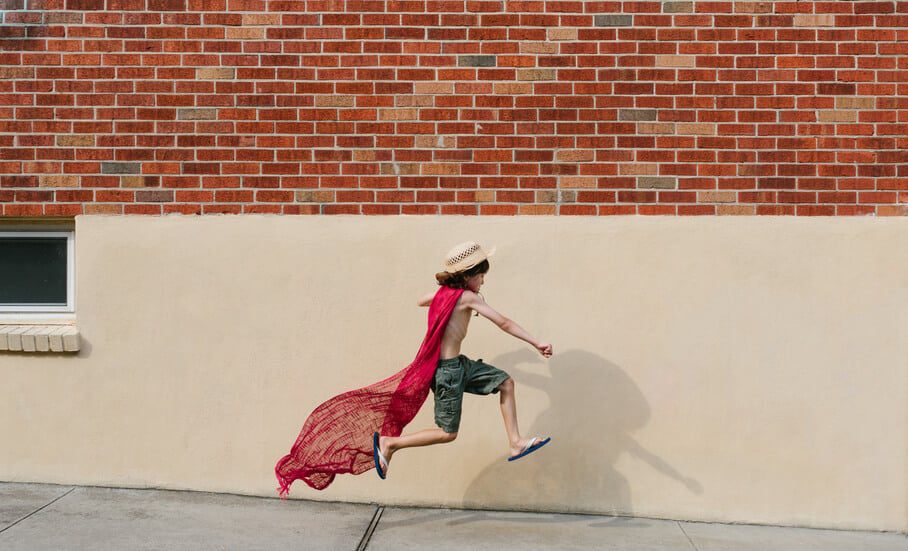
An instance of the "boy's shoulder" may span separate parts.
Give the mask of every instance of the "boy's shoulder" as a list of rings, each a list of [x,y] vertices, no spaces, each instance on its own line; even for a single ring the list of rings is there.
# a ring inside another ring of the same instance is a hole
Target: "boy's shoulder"
[[[464,289],[462,294],[461,297],[464,298],[471,299],[478,298],[478,295],[472,291],[468,289]]]
[[[474,304],[482,300],[480,295],[468,289],[465,289],[462,294],[459,302],[462,304]]]

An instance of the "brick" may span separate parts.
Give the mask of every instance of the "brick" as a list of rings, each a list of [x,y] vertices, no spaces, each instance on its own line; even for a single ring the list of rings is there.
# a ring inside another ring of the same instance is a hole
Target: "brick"
[[[216,120],[218,115],[218,110],[214,108],[182,108],[177,110],[177,120]]]
[[[546,29],[546,39],[549,41],[573,41],[578,39],[578,29],[574,28],[562,28],[560,27],[554,28],[555,27]]]
[[[559,46],[557,43],[547,42],[522,42],[520,45],[520,53],[525,54],[557,54],[559,51]],[[557,29],[549,29],[550,32]],[[576,38],[576,28],[574,34]]]
[[[654,176],[659,174],[659,165],[651,163],[622,163],[619,167],[619,174],[624,175],[643,175]]]
[[[676,126],[676,133],[680,135],[717,135],[717,125],[708,123],[678,123]]]
[[[56,139],[56,144],[61,147],[70,146],[85,146],[90,147],[94,145],[94,136],[90,135],[58,135]]]
[[[37,351],[36,340],[36,334],[37,328],[33,326],[24,328],[26,329],[19,333],[21,340],[21,351],[26,352],[33,352]]]
[[[419,94],[454,94],[454,83],[446,82],[417,82],[414,86],[414,93]]]
[[[522,215],[555,215],[557,212],[557,205],[521,204],[518,208],[517,214]]]
[[[821,122],[857,122],[857,111],[851,110],[819,110],[817,113],[817,120]]]
[[[737,196],[736,192],[730,191],[702,191],[698,193],[698,202],[709,203],[732,203],[737,200]]]
[[[242,13],[241,25],[244,26],[269,25],[281,25],[281,14],[277,13]]]
[[[264,39],[266,34],[264,28],[252,27],[227,27],[225,30],[225,38],[228,40],[260,40]]]
[[[677,178],[673,177],[662,177],[642,176],[637,178],[637,188],[644,188],[673,189],[677,188]]]
[[[412,96],[396,96],[394,103],[396,107],[431,107],[435,105],[435,98],[427,95],[423,96],[414,95]]]
[[[722,204],[717,206],[716,213],[718,215],[756,215],[756,205],[730,205]]]
[[[420,173],[419,169],[420,165],[417,163],[382,163],[380,166],[380,173],[387,175],[415,175]]]
[[[495,200],[495,195],[493,191],[485,190],[475,192],[475,201],[480,202],[491,202]]]
[[[828,27],[835,26],[835,16],[832,14],[820,14],[818,15],[795,15],[793,18],[793,25],[796,27]]]
[[[496,56],[492,55],[463,55],[458,57],[458,66],[463,67],[492,67],[496,66]]]
[[[597,188],[597,178],[593,177],[565,176],[561,176],[559,179],[560,186],[564,188]]]
[[[672,123],[660,123],[638,122],[637,127],[637,133],[643,135],[668,135],[675,134],[675,125]]]
[[[871,97],[843,96],[835,98],[835,105],[836,109],[874,109],[876,104],[876,98]]]
[[[295,194],[295,200],[298,202],[317,202],[319,203],[334,202],[334,192],[327,190],[306,190],[304,191],[297,191]]]
[[[694,10],[692,1],[680,1],[676,2],[670,1],[662,2],[662,13],[692,13]]]
[[[518,95],[531,94],[533,91],[533,84],[529,83],[507,82],[498,82],[494,84],[494,93],[497,95]]]
[[[619,109],[618,116],[618,120],[625,121],[655,121],[657,118],[657,110],[653,109]]]
[[[140,190],[135,192],[135,202],[173,202],[174,198],[174,192],[171,190]]]
[[[134,162],[101,162],[101,174],[139,174],[141,171],[141,164]]]
[[[231,68],[198,68],[196,71],[196,78],[200,80],[222,80],[229,79],[231,80],[235,78],[235,69]]]
[[[773,2],[768,1],[758,2],[744,2],[734,1],[734,13],[755,13],[764,14],[773,12]]]
[[[558,202],[563,203],[571,203],[576,202],[577,198],[577,192],[574,190],[558,190],[558,194],[557,198]]]
[[[81,336],[75,327],[67,326],[63,326],[66,327],[62,330],[63,350],[65,352],[78,352],[81,347]]]
[[[556,80],[556,69],[517,69],[517,80],[522,81],[541,81]]]
[[[535,192],[535,201],[539,203],[552,203],[557,202],[558,198],[557,190],[539,190]]]
[[[379,113],[379,120],[386,121],[406,121],[419,120],[419,109],[382,109]]]
[[[315,107],[355,107],[355,97],[351,95],[331,95],[327,96],[319,95],[315,97]]]
[[[561,162],[589,162],[594,160],[595,154],[594,150],[562,150],[557,152],[556,159]]]
[[[878,205],[876,211],[878,216],[908,216],[908,205]]]
[[[7,338],[7,350],[12,351],[23,351],[23,334],[28,330],[28,326],[14,326],[11,328],[4,328]]]
[[[84,206],[84,213],[87,215],[118,215],[122,214],[123,210],[121,205],[109,204],[89,204]]]
[[[597,27],[622,27],[631,26],[633,23],[633,16],[628,14],[608,14],[604,15],[596,15],[594,18],[594,25]]]
[[[686,55],[657,55],[655,58],[655,67],[696,67],[696,56]]]
[[[442,136],[416,136],[415,138],[414,147],[422,149],[448,148],[452,148],[456,147],[456,139],[452,136]]]
[[[52,187],[56,188],[61,187],[79,187],[79,176],[41,175],[39,178],[39,187]]]
[[[422,165],[422,175],[456,175],[460,174],[460,165],[453,163],[431,163]]]
[[[156,187],[160,185],[160,178],[156,176],[120,176],[120,186],[127,188],[135,188]]]

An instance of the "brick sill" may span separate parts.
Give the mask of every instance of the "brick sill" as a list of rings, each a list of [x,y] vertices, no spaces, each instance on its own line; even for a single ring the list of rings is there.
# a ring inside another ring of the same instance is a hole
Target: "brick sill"
[[[6,351],[13,352],[34,352],[38,353],[53,352],[78,352],[80,348],[80,333],[74,325],[49,324],[5,324],[0,324],[0,352]]]

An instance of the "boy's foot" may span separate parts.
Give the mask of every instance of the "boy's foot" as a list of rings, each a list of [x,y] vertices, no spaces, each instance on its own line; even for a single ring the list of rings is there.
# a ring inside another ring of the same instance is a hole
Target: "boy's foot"
[[[511,454],[507,461],[514,461],[537,450],[548,443],[552,439],[549,437],[539,438],[538,436],[519,442],[516,447],[512,446],[511,449]]]
[[[388,470],[390,460],[393,453],[390,448],[389,441],[388,443],[389,437],[379,436],[379,451],[381,455],[381,459],[383,460],[383,469],[386,475]]]
[[[373,455],[374,463],[377,473],[381,479],[385,479],[386,477],[388,465],[388,460],[381,450],[380,442],[381,438],[378,432],[374,432],[373,435]]]

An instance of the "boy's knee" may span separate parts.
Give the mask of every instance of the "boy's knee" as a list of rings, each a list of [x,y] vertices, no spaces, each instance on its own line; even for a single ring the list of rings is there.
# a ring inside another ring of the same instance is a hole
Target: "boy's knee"
[[[442,436],[442,441],[446,443],[449,443],[455,440],[458,434],[457,432],[445,432],[443,438]]]
[[[513,379],[509,377],[500,384],[498,388],[500,391],[507,392],[514,390],[514,383]]]

